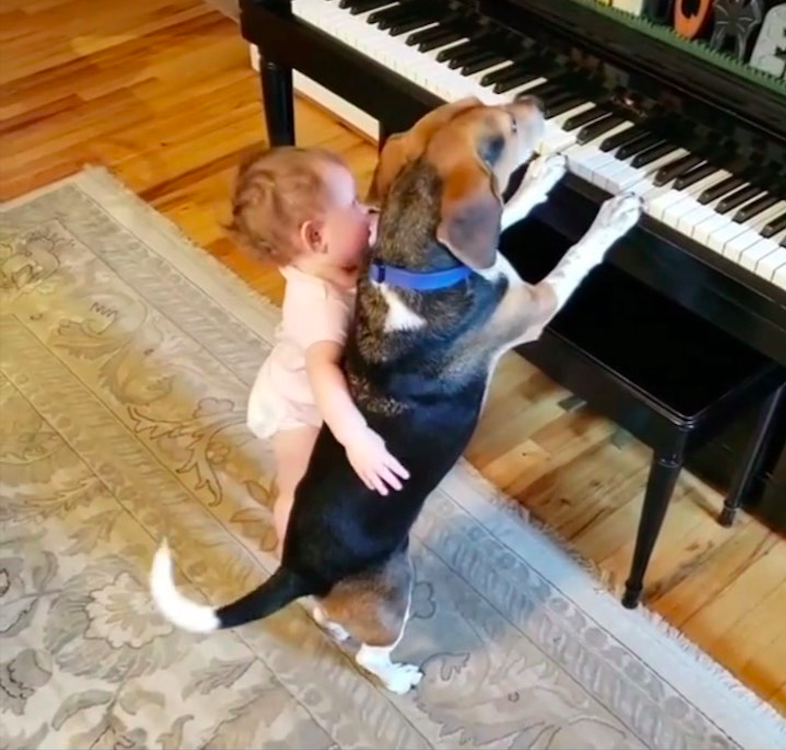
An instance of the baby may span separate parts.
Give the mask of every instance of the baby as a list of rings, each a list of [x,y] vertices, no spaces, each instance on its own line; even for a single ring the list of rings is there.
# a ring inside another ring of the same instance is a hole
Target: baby
[[[340,364],[347,331],[354,312],[356,277],[363,258],[375,238],[377,216],[358,200],[355,179],[340,158],[322,149],[273,148],[241,165],[234,196],[232,228],[255,257],[275,263],[286,280],[283,314],[274,348],[260,370],[250,395],[247,420],[249,428],[259,438],[272,438],[276,463],[278,494],[274,507],[274,525],[281,549],[297,485],[304,474],[323,420],[346,450],[350,464],[367,487],[387,496],[389,487],[398,490],[409,473],[386,449],[382,438],[369,427],[351,399]]]

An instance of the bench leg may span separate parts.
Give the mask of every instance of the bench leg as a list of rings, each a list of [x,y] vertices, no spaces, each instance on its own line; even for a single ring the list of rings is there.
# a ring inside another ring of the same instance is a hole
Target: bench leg
[[[643,588],[643,579],[656,541],[660,531],[673,490],[682,467],[682,460],[672,456],[656,456],[653,460],[648,480],[637,536],[630,574],[625,587],[622,603],[626,608],[633,609],[638,605]]]
[[[753,482],[762,467],[762,463],[775,436],[776,416],[783,401],[786,396],[786,385],[783,385],[768,398],[761,408],[754,433],[748,445],[741,465],[735,478],[731,489],[724,502],[724,506],[719,516],[719,523],[726,527],[732,526],[737,511],[750,494]]]
[[[294,105],[292,69],[263,58],[260,72],[263,100],[269,141],[271,146],[295,145]]]

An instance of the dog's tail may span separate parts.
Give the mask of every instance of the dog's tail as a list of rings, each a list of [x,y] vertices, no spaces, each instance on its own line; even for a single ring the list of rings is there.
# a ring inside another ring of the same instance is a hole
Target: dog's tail
[[[150,576],[150,584],[152,597],[160,612],[175,625],[192,632],[205,633],[224,628],[233,627],[268,616],[296,599],[314,592],[304,579],[289,569],[281,567],[266,581],[253,591],[231,604],[217,608],[195,602],[182,595],[175,586],[172,574],[172,562],[168,546],[165,541],[156,553]]]

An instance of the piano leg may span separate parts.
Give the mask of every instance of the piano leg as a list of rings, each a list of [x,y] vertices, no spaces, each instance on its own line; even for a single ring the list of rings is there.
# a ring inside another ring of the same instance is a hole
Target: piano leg
[[[266,123],[270,145],[274,146],[295,145],[294,105],[292,69],[282,66],[271,60],[263,59],[260,74]]]
[[[724,502],[724,506],[719,517],[719,524],[728,527],[732,526],[738,508],[748,499],[755,479],[762,468],[767,455],[773,446],[777,430],[777,416],[781,406],[786,400],[786,383],[773,393],[765,402],[760,411],[755,430],[746,449],[744,457],[731,489]]]
[[[655,543],[657,539],[678,477],[683,465],[682,451],[675,455],[656,455],[652,463],[638,529],[636,542],[630,574],[626,583],[622,603],[624,607],[632,609],[637,607],[643,588],[643,580]]]

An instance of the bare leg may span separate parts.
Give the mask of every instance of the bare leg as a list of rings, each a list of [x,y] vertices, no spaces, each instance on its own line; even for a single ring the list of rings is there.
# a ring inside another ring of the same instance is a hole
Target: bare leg
[[[286,430],[276,433],[273,438],[273,444],[277,470],[276,479],[278,494],[274,506],[274,524],[278,542],[276,553],[280,557],[289,517],[294,500],[294,493],[307,468],[319,430],[319,428],[311,426],[304,426],[296,429]]]

